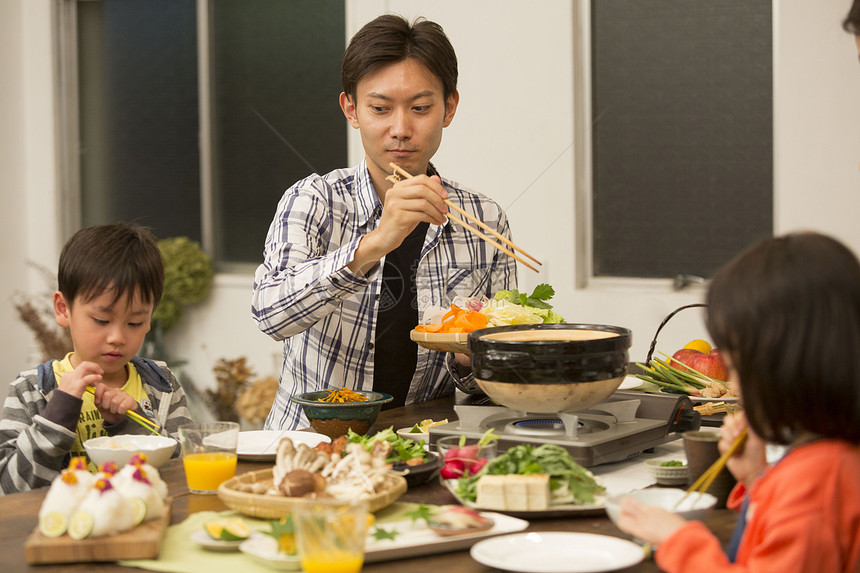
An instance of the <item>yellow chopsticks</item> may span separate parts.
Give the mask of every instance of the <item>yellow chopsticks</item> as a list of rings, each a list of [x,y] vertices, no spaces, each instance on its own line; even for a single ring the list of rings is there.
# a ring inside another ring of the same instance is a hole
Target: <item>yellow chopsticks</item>
[[[543,264],[511,241],[446,198],[444,201],[446,205],[476,224],[510,247],[518,251],[539,265]],[[481,231],[455,216],[451,215],[450,212],[446,216],[451,220],[476,234],[485,241],[504,253],[507,254],[533,271],[539,272],[537,269],[511,251],[489,237]],[[402,178],[412,178],[413,176],[398,166],[394,163],[389,164],[394,173],[385,179],[395,183]]]
[[[154,422],[132,410],[128,410],[126,414],[130,419],[155,434],[160,436],[162,435],[160,426]],[[86,391],[94,395],[96,389],[92,386],[87,386]]]
[[[696,480],[687,490],[684,496],[674,506],[676,509],[690,494],[695,492],[704,493],[708,491],[716,478],[723,470],[727,462],[743,445],[747,438],[747,431],[745,428],[738,436],[728,450],[722,455],[706,470]]]

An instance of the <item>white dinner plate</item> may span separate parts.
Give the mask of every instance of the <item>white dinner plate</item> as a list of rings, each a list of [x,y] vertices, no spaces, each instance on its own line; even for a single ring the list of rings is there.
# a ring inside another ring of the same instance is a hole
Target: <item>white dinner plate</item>
[[[257,430],[240,432],[238,437],[237,454],[240,459],[251,461],[274,461],[279,442],[284,437],[289,437],[296,444],[303,443],[313,447],[322,442],[328,443],[332,440],[327,436],[312,432],[288,430]]]
[[[633,542],[610,536],[585,533],[551,532],[531,532],[496,537],[481,541],[472,547],[470,553],[475,560],[485,565],[508,571],[535,573],[594,573],[612,571],[635,565],[644,559],[644,549]]]

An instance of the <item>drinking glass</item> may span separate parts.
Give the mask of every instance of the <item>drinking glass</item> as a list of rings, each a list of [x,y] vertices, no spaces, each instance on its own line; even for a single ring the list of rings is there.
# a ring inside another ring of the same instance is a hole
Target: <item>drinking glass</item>
[[[292,513],[299,559],[305,573],[358,573],[363,566],[365,541],[370,521],[367,502],[358,500],[315,499],[306,501],[294,507]]]
[[[187,484],[190,492],[200,494],[215,494],[220,484],[235,475],[237,460],[237,446],[239,430],[239,423],[224,421],[186,424],[179,427],[180,441]]]

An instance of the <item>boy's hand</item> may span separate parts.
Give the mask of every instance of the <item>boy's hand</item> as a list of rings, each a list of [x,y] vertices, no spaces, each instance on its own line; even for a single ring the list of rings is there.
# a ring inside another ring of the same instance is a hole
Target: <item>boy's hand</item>
[[[123,420],[127,411],[136,409],[137,401],[128,394],[119,389],[113,388],[101,383],[95,386],[94,402],[105,421],[110,424],[117,424]]]
[[[85,388],[89,385],[95,386],[101,382],[103,373],[102,368],[96,364],[92,362],[83,361],[72,371],[63,374],[58,383],[58,389],[77,398],[82,398]]]

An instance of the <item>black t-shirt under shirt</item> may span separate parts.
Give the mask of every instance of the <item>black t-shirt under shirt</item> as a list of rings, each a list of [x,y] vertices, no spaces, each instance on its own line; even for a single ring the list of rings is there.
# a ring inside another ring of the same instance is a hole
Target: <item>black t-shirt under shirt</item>
[[[403,406],[417,363],[417,346],[410,338],[410,332],[418,323],[417,294],[415,284],[415,275],[429,223],[420,223],[404,240],[400,246],[386,255],[383,268],[383,276],[377,314],[375,345],[373,390],[390,394],[395,398],[385,408]]]

